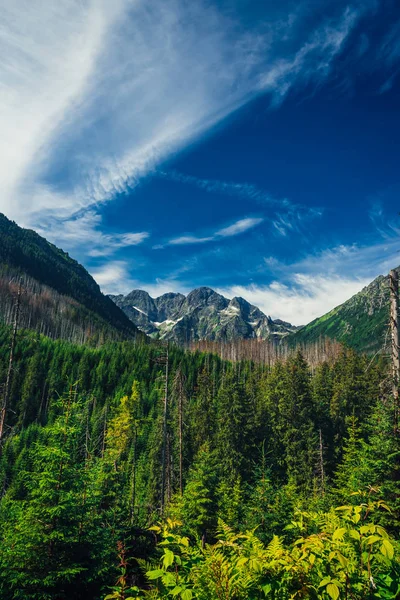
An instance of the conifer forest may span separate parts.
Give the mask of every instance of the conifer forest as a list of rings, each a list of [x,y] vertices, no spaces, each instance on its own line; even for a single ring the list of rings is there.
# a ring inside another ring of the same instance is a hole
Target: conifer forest
[[[294,349],[269,364],[248,359],[224,360],[215,353],[181,349],[171,344],[144,341],[117,341],[95,346],[52,340],[28,329],[14,332],[11,326],[0,327],[0,379],[8,403],[2,429],[0,468],[0,598],[8,600],[171,598],[213,600],[316,598],[397,598],[400,590],[399,533],[400,529],[399,462],[400,451],[397,412],[392,391],[391,367],[386,357],[373,358],[339,346],[316,362],[317,348]]]

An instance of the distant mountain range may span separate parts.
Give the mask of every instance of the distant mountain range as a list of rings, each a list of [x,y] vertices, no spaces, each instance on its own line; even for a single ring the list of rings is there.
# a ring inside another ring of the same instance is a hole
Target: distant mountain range
[[[379,276],[361,291],[341,305],[303,327],[297,327],[280,320],[274,320],[239,296],[230,300],[206,287],[196,289],[187,295],[168,293],[153,300],[147,292],[140,290],[134,290],[127,295],[110,296],[113,300],[137,326],[141,330],[153,337],[174,341],[180,344],[198,340],[225,340],[258,338],[263,339],[285,340],[292,345],[312,343],[324,337],[334,339],[362,352],[373,353],[382,349],[387,345],[390,338],[388,330],[389,320],[389,276]],[[400,273],[400,266],[396,270]]]
[[[18,283],[22,286],[19,326],[33,329],[54,338],[61,338],[80,343],[100,343],[104,340],[130,339],[143,332],[151,337],[183,344],[199,340],[231,341],[237,339],[263,339],[284,340],[291,344],[314,342],[323,337],[335,339],[361,351],[372,353],[381,350],[388,341],[389,309],[389,284],[387,276],[379,276],[360,292],[341,305],[301,328],[280,320],[275,320],[242,298],[236,297],[230,300],[208,287],[197,288],[188,294],[168,293],[154,299],[144,290],[134,290],[127,295],[105,296],[85,268],[67,254],[33,231],[21,228],[0,213],[0,319],[6,323],[13,322]]]
[[[244,339],[258,338],[267,339],[282,339],[298,329],[289,323],[279,320],[273,320],[259,309],[240,297],[236,297],[230,300],[208,287],[201,287],[190,292],[187,296],[177,293],[168,293],[154,299],[144,290],[134,290],[127,295],[109,296],[125,313],[139,329],[152,337],[173,341],[182,344],[198,340],[215,340],[228,341],[239,338]]]

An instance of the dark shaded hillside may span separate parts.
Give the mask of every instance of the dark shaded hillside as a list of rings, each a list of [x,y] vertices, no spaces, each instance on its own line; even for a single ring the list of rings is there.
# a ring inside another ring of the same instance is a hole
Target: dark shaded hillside
[[[290,342],[294,344],[301,343],[311,343],[325,336],[335,339],[359,351],[373,353],[385,349],[389,340],[388,330],[389,322],[389,276],[379,276],[370,284],[347,301],[320,318],[316,319],[290,337]],[[395,270],[400,272],[400,266]]]
[[[66,253],[52,244],[32,230],[23,229],[0,213],[0,274],[5,277],[12,275],[27,275],[40,284],[47,286],[63,296],[71,298],[123,335],[128,337],[136,334],[137,328],[110,299],[102,294],[98,285],[84,267]]]
[[[98,345],[106,341],[121,340],[127,337],[124,333],[118,330],[104,319],[69,296],[62,295],[46,285],[42,284],[25,274],[21,275],[9,269],[7,273],[0,273],[0,319],[7,325],[12,325],[15,319],[16,299],[18,295],[19,285],[21,285],[18,316],[18,329],[31,329],[52,339],[63,339],[78,344]]]

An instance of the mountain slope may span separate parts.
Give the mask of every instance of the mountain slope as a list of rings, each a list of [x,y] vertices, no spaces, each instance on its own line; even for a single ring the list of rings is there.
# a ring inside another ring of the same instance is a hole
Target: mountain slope
[[[280,339],[297,329],[291,325],[280,320],[274,321],[244,299],[237,297],[230,300],[219,294],[210,288],[204,287],[194,290],[187,295],[171,293],[165,294],[155,299],[151,298],[148,293],[142,290],[134,290],[126,296],[110,296],[113,300],[140,329],[151,336],[174,341],[178,343],[187,343],[198,340],[226,340],[259,338]]]
[[[388,333],[389,317],[389,276],[379,276],[362,290],[347,301],[320,318],[316,319],[289,337],[291,342],[312,342],[324,336],[330,337],[346,344],[357,350],[371,353],[379,350],[385,346],[389,339]],[[400,273],[400,266],[395,270]]]
[[[56,324],[57,320],[72,321],[74,330],[89,328],[92,332],[96,331],[126,337],[131,337],[137,334],[137,329],[121,310],[106,296],[102,294],[98,285],[82,265],[32,230],[23,229],[0,213],[0,279],[1,287],[0,318],[7,322],[9,321],[17,281],[21,281],[23,290],[22,303],[25,308],[24,322],[37,330],[45,319],[49,324],[47,333],[54,337],[59,336],[52,333],[52,323]],[[67,332],[68,326],[63,329]]]

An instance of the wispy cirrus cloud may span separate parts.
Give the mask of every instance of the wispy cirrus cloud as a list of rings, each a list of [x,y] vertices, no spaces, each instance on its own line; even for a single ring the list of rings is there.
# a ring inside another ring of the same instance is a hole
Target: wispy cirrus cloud
[[[93,257],[102,257],[109,256],[119,249],[139,245],[151,235],[147,232],[105,233],[101,229],[102,220],[100,215],[94,211],[83,211],[66,220],[60,219],[51,215],[49,216],[43,215],[43,220],[41,226],[35,227],[37,231],[46,236],[50,240],[62,247],[71,249],[77,252],[83,246],[85,246],[86,254]]]
[[[271,221],[273,232],[279,236],[285,237],[294,232],[299,233],[305,236],[304,223],[311,220],[322,216],[323,212],[322,208],[314,208],[299,207],[295,208],[290,208],[284,213],[280,211],[274,214]]]
[[[397,197],[400,190],[396,189],[394,190],[387,190],[383,192],[375,198],[371,199],[370,206],[368,213],[370,220],[379,234],[385,239],[389,241],[396,241],[399,239],[400,231],[400,224],[399,213],[395,215],[391,214],[390,216],[385,212],[384,203],[385,196],[393,194]]]
[[[155,171],[154,176],[171,181],[188,185],[192,185],[209,193],[213,193],[231,197],[235,197],[254,202],[263,206],[269,206],[275,208],[291,208],[295,206],[292,202],[285,198],[281,199],[275,198],[268,192],[250,183],[241,183],[230,181],[224,181],[197,177],[181,173],[175,170],[168,171]]]
[[[169,240],[165,245],[179,245],[198,244],[202,244],[227,238],[236,236],[244,233],[254,228],[262,223],[264,219],[260,217],[248,217],[246,218],[240,219],[230,225],[214,231],[211,235],[203,236],[197,236],[192,234],[180,236]],[[157,249],[164,247],[161,245],[156,247]]]
[[[318,276],[322,270],[325,277],[334,279],[338,277],[348,280],[371,280],[381,274],[387,273],[391,269],[400,265],[400,239],[398,235],[390,238],[382,238],[373,244],[365,245],[357,244],[336,246],[305,255],[295,262],[286,263],[274,257],[265,257],[264,262],[268,273],[273,278],[277,276],[284,281],[290,281],[294,274],[309,276]]]
[[[215,235],[218,237],[230,237],[238,235],[252,229],[263,222],[265,220],[262,218],[245,218],[237,221],[231,225],[221,229],[217,231]]]
[[[2,133],[0,141],[0,210],[24,224],[39,227],[44,213],[63,220],[74,219],[77,212],[99,210],[99,203],[109,200],[131,188],[166,159],[203,135],[223,119],[258,95],[266,94],[272,103],[278,104],[294,86],[321,82],[328,76],[331,65],[363,11],[358,7],[345,9],[320,19],[311,29],[301,26],[303,15],[300,9],[290,15],[278,11],[260,24],[244,25],[232,9],[227,15],[217,5],[201,0],[188,3],[183,0],[116,0],[111,3],[104,0],[61,0],[56,3],[0,0],[4,24],[0,33],[0,52],[4,59],[0,66]]]
[[[265,190],[260,188],[253,184],[200,178],[172,170],[155,172],[155,176],[166,180],[194,186],[209,193],[232,197],[237,197],[249,202],[258,204],[265,209],[269,209],[271,214],[269,218],[273,231],[281,236],[285,236],[294,231],[300,232],[303,221],[319,217],[323,214],[323,208],[307,207],[296,203],[287,198],[277,198]],[[189,243],[203,243],[214,240],[214,237],[205,237],[186,236],[179,238]],[[242,220],[242,225],[246,227],[246,220]]]

